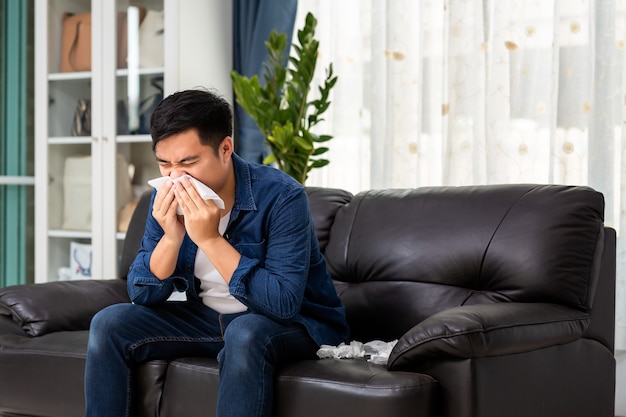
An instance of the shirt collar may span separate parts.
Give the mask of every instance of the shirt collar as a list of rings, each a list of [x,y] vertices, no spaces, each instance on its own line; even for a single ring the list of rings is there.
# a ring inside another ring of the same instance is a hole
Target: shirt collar
[[[235,175],[235,197],[234,206],[237,210],[256,211],[257,209],[253,196],[251,182],[251,177],[249,163],[242,159],[237,154],[233,153],[231,157],[232,158]]]

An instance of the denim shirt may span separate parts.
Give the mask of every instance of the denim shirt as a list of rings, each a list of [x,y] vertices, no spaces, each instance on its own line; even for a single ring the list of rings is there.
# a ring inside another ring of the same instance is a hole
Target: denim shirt
[[[268,166],[246,162],[234,153],[232,157],[236,180],[235,199],[224,237],[242,256],[229,284],[229,292],[252,311],[263,314],[279,322],[295,322],[303,324],[317,344],[337,345],[348,340],[349,334],[344,309],[328,274],[325,261],[320,251],[306,193],[301,185],[283,172]],[[186,234],[180,249],[175,270],[170,278],[160,280],[150,272],[150,257],[164,232],[151,213],[156,191],[153,191],[146,228],[137,257],[130,268],[128,276],[128,292],[133,303],[150,306],[165,302],[173,291],[185,291],[189,300],[199,300],[194,280],[194,266],[197,246]]]

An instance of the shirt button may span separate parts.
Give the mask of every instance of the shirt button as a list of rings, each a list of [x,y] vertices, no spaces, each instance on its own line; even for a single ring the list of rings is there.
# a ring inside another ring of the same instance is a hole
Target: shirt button
[[[186,265],[186,270],[188,271],[192,271],[193,269],[193,265],[189,264]]]

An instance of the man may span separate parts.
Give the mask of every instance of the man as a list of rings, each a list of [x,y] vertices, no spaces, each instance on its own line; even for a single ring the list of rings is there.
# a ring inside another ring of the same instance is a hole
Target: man
[[[154,152],[162,175],[172,178],[154,193],[141,247],[128,275],[128,291],[133,304],[112,305],[99,312],[91,322],[85,376],[86,416],[130,416],[133,364],[155,359],[169,359],[188,356],[217,356],[220,370],[217,417],[272,416],[274,371],[284,362],[314,357],[319,345],[347,342],[348,331],[343,307],[334,289],[318,245],[305,191],[299,183],[275,168],[246,162],[233,153],[232,108],[223,98],[205,90],[187,90],[173,94],[161,102],[152,116],[151,131]],[[225,203],[221,210],[213,200],[203,200],[189,176],[211,188]],[[169,301],[171,295],[185,293],[186,301]],[[176,213],[178,207],[182,208],[182,216]]]

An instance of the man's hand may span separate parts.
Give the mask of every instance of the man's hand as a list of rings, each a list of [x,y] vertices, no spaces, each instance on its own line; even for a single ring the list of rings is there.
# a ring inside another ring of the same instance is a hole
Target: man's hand
[[[185,232],[185,228],[182,221],[176,213],[178,204],[174,192],[173,182],[169,182],[160,187],[155,196],[153,206],[152,215],[162,228],[164,233],[154,250],[150,259],[150,270],[158,279],[165,279],[172,275],[175,269],[179,250],[183,240]]]
[[[184,178],[174,184],[176,199],[184,214],[184,224],[188,235],[198,246],[210,260],[225,281],[229,282],[240,261],[241,256],[233,246],[219,234],[220,210],[212,200],[204,201],[195,186],[189,179]]]
[[[174,183],[169,181],[161,187],[160,187],[156,194],[154,201],[152,214],[164,231],[164,238],[169,240],[173,243],[181,244],[185,233],[185,228],[182,222],[176,214],[178,203],[175,196]]]
[[[210,240],[221,236],[219,232],[220,210],[212,200],[203,200],[193,183],[186,177],[181,179],[174,184],[174,191],[176,200],[183,211],[184,221],[184,227],[191,240],[199,246]]]

